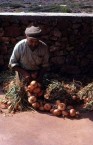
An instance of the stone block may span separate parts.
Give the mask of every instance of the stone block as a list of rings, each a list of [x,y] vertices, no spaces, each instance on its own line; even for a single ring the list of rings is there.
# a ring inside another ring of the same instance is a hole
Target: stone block
[[[72,66],[68,65],[64,65],[61,70],[63,73],[67,73],[73,75],[81,73],[80,72],[80,70],[78,66],[70,65]]]
[[[3,55],[0,55],[0,66],[4,65],[4,62]]]
[[[13,26],[9,26],[5,28],[5,36],[15,37],[20,36],[21,32],[20,28],[18,26],[14,25],[15,26],[11,25]]]

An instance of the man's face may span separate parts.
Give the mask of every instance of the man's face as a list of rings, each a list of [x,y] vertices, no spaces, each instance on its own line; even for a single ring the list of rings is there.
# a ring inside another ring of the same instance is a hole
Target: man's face
[[[29,46],[29,47],[34,48],[36,48],[39,44],[39,40],[35,38],[31,38],[27,37],[27,42]]]

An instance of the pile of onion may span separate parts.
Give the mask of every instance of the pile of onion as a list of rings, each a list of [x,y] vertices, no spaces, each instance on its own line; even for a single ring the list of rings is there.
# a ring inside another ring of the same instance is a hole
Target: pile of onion
[[[32,81],[31,82],[26,89],[26,91],[30,93],[30,95],[34,95],[38,97],[42,96],[43,95],[43,91],[41,87],[40,83],[38,83],[38,82],[34,80]]]
[[[53,104],[52,104],[48,102],[48,103],[44,101],[43,103],[41,99],[40,101],[40,96],[43,96],[43,97],[47,99],[47,95],[46,97],[44,96],[43,95],[43,92],[40,84],[36,81],[32,81],[28,86],[27,89],[28,94],[29,92],[28,97],[29,95],[28,99],[29,105],[30,103],[32,107],[37,110],[50,112],[52,115],[57,116],[70,117],[74,117],[79,116],[79,112],[76,111],[73,106],[68,106],[64,103],[59,100],[55,100],[57,101]],[[77,99],[76,98],[76,96],[73,96],[73,100]]]
[[[78,114],[80,113],[76,111],[73,106],[65,106],[67,105],[59,100],[58,99],[55,103],[55,104],[50,110],[50,114],[51,112],[54,116],[58,116],[69,117],[77,117],[78,118],[80,114]],[[54,108],[53,109],[53,107],[54,107]]]
[[[41,107],[39,100],[38,102],[38,98],[42,96],[43,95],[43,91],[41,87],[41,84],[34,80],[33,81],[32,80],[28,86],[27,86],[26,90],[28,94],[28,101],[31,106],[35,109],[38,110],[36,109],[42,110],[43,111],[44,110],[42,105]],[[41,109],[39,109],[39,108],[40,108]]]

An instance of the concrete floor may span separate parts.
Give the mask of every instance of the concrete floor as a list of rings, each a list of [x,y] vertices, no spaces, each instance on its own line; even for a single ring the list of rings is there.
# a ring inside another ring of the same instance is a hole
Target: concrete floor
[[[13,115],[8,116],[4,116],[4,114],[0,114],[0,145],[93,145],[93,138],[92,140],[93,132],[93,112],[89,113],[83,113],[81,118],[79,119],[66,119],[60,118],[47,114],[35,112],[30,112],[32,111],[28,112],[17,113],[12,116]],[[1,96],[3,95],[1,92]]]

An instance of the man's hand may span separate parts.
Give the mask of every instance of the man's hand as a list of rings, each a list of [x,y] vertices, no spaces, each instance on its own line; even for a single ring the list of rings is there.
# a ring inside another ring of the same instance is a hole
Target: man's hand
[[[22,73],[24,81],[28,82],[26,83],[30,82],[31,78],[31,76],[29,72],[23,70]]]
[[[25,82],[29,83],[31,79],[31,76],[29,72],[22,68],[18,66],[15,66],[13,69],[16,71],[20,74],[21,74]]]

